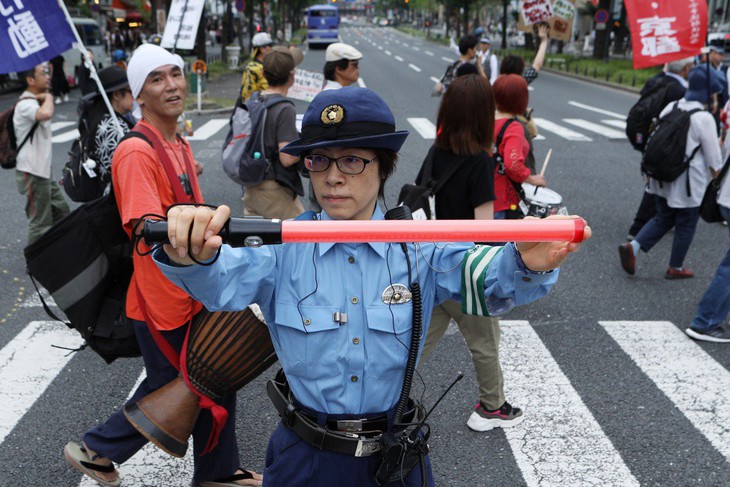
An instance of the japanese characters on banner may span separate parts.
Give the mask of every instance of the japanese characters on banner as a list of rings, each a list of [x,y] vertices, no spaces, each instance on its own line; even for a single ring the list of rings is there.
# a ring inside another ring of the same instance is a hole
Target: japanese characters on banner
[[[71,48],[76,39],[63,13],[56,0],[0,0],[0,63],[0,73],[7,73],[27,70],[56,56]]]
[[[322,73],[305,70],[297,68],[295,71],[295,79],[294,84],[288,89],[287,96],[290,98],[310,102],[320,91],[321,93],[325,81]]]
[[[550,27],[550,38],[555,40],[570,41],[572,32],[573,24],[576,14],[575,0],[521,0],[520,7],[520,14],[518,22],[518,29],[527,32],[533,31],[534,25],[543,22],[547,22]]]
[[[625,0],[632,40],[634,68],[638,69],[666,63],[675,60],[697,55],[705,43],[708,24],[708,13],[706,0]]]
[[[165,48],[171,48],[189,50],[194,49],[199,24],[203,11],[205,0],[173,0],[169,10],[167,22],[165,25],[161,46]]]

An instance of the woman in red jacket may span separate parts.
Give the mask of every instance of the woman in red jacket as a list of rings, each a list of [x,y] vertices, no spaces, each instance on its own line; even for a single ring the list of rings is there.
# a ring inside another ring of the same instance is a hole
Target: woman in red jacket
[[[545,178],[540,175],[531,175],[529,168],[525,164],[525,160],[529,152],[530,147],[525,135],[524,127],[516,119],[517,115],[524,113],[527,107],[529,98],[527,84],[522,76],[511,74],[499,76],[493,86],[497,111],[495,118],[495,143],[502,162],[496,165],[494,182],[496,199],[494,203],[494,219],[522,218],[523,214],[519,208],[520,198],[517,190],[524,181],[537,186],[546,186]]]

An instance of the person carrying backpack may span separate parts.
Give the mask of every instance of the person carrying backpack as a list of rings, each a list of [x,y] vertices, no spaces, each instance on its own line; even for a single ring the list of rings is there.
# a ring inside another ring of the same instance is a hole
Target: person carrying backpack
[[[654,121],[667,105],[682,98],[687,88],[687,77],[694,64],[694,58],[690,57],[667,63],[664,70],[647,81],[640,93],[640,98],[630,111],[627,118],[626,133],[629,141],[636,150],[642,152]],[[645,190],[640,204],[628,233],[627,240],[631,241],[649,220],[656,215],[655,203],[653,196]]]
[[[694,272],[683,267],[685,258],[694,237],[704,191],[713,175],[721,169],[723,162],[714,117],[704,109],[709,100],[707,84],[707,72],[704,66],[699,66],[690,71],[688,89],[683,98],[665,107],[646,145],[641,169],[650,177],[647,192],[655,196],[656,214],[642,229],[632,241],[619,245],[619,255],[622,268],[632,276],[636,271],[636,258],[639,248],[647,252],[674,226],[675,230],[669,266],[665,274],[665,279],[682,279],[694,277]]]
[[[246,185],[243,197],[244,215],[283,219],[295,218],[305,210],[298,196],[304,196],[303,185],[296,165],[300,158],[278,151],[299,136],[296,127],[296,110],[291,102],[283,102],[270,106],[267,111],[263,131],[264,152],[260,155],[267,160],[268,166],[261,182],[254,185]],[[294,70],[303,57],[298,49],[292,50],[282,46],[275,46],[263,59],[263,73],[268,83],[268,88],[257,94],[261,102],[266,103],[277,97],[284,98],[294,82]],[[251,134],[257,133],[256,128],[252,127]]]

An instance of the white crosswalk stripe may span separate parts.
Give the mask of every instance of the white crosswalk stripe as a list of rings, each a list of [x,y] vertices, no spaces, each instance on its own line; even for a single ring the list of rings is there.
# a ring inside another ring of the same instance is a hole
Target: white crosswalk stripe
[[[30,323],[5,346],[0,351],[0,425],[0,444],[28,410],[42,394],[71,358],[69,351],[54,346],[75,349],[81,346],[83,341],[79,334],[71,331],[61,323],[53,321],[35,321]]]
[[[61,130],[70,126],[76,126],[78,122],[68,121],[61,121],[57,122],[53,122],[51,125],[52,132],[55,132]]]
[[[730,462],[730,372],[724,368],[672,323],[663,321],[653,322],[605,322],[598,322],[642,370],[710,442]]]
[[[582,134],[548,120],[541,118],[534,117],[533,119],[539,128],[557,135],[568,140],[575,141],[591,141],[592,139]]]
[[[577,119],[567,118],[562,120],[570,124],[598,134],[611,139],[625,139],[626,137],[624,133],[611,128],[582,119]]]
[[[229,121],[226,119],[213,119],[208,121],[200,127],[194,129],[194,133],[192,136],[188,136],[186,139],[192,141],[205,140],[209,138],[214,135],[224,127],[228,125]]]
[[[423,138],[429,140],[434,140],[436,137],[436,127],[431,121],[426,118],[407,118],[408,121],[419,134]]]
[[[77,129],[73,129],[73,130],[56,135],[52,136],[52,143],[62,143],[70,141],[75,139],[79,137],[80,133]]]
[[[595,485],[595,478],[601,478],[601,485],[630,486],[639,485],[614,447],[550,353],[527,321],[512,321],[502,320],[501,325],[502,334],[500,355],[505,381],[515,402],[525,407],[526,418],[520,427],[505,428],[505,434],[528,486],[549,485]]]
[[[624,121],[626,117],[625,115],[603,109],[589,105],[570,100],[568,104],[573,106],[598,113],[615,117]]]
[[[605,120],[601,120],[601,122],[607,125],[619,128],[623,130],[627,129],[626,128],[626,121],[622,120],[604,119]]]

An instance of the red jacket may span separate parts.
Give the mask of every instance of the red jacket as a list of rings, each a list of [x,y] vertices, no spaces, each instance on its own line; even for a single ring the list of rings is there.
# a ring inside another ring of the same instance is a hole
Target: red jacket
[[[530,170],[525,165],[525,160],[529,152],[529,144],[526,138],[523,126],[516,120],[509,125],[497,150],[504,160],[504,174],[500,174],[499,164],[495,169],[495,193],[494,212],[508,210],[511,206],[519,204],[519,197],[511,182],[522,183],[530,176]],[[495,123],[495,141],[504,124],[511,119],[497,119]]]

